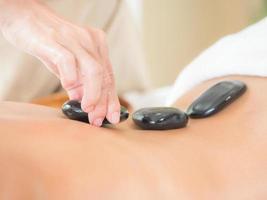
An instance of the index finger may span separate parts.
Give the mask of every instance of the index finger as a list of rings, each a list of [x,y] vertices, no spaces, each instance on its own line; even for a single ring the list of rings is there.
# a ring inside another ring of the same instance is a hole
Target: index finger
[[[81,104],[82,104],[82,109],[86,112],[90,113],[89,112],[93,111],[95,106],[98,102],[100,98],[101,94],[103,77],[103,73],[102,66],[95,61],[90,55],[84,55],[83,57],[79,59],[80,65],[80,69],[82,78],[83,86],[83,96]]]

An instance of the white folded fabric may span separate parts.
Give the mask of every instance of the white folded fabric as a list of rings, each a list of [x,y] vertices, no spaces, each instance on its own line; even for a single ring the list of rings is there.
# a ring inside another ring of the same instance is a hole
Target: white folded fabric
[[[201,82],[214,78],[230,75],[237,75],[260,76],[267,77],[267,18],[266,18],[256,24],[251,26],[240,32],[223,38],[216,43],[211,47],[205,51],[186,67],[178,77],[175,83],[170,91],[169,95],[166,99],[166,107],[172,104],[185,93]]]

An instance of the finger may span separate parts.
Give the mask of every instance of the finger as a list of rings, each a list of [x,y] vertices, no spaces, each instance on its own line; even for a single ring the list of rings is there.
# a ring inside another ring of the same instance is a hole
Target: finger
[[[58,70],[56,65],[51,62],[47,59],[45,60],[41,58],[37,58],[47,67],[47,69],[59,79],[60,79],[59,71]]]
[[[80,86],[76,88],[70,89],[72,90],[67,91],[68,95],[70,98],[70,100],[76,100],[81,101],[83,97],[83,85]]]
[[[109,122],[113,124],[116,124],[120,122],[120,104],[118,96],[115,90],[110,90],[110,92],[108,94],[107,107],[108,107],[107,111],[107,115],[106,116]]]
[[[100,99],[95,107],[95,109],[91,112],[88,114],[90,123],[91,124],[98,127],[102,126],[102,124],[107,113],[107,93],[105,92],[103,92]]]
[[[78,64],[79,80],[81,81],[83,89],[83,95],[81,103],[82,109],[86,112],[90,112],[94,110],[95,106],[100,98],[101,94],[102,83],[103,77],[103,72],[102,67],[95,59],[95,58],[81,47],[78,42],[70,38],[66,44],[66,40],[58,38],[58,42],[75,55]]]
[[[36,56],[40,58],[48,65],[52,67],[48,68],[54,70],[56,69],[56,72],[59,76],[63,87],[68,93],[72,90],[80,85],[78,78],[76,63],[76,61],[74,55],[69,51],[65,48],[56,42],[54,41],[47,41],[43,44],[41,44],[37,47],[35,47]],[[70,98],[74,98],[75,99],[77,95],[75,92],[72,92]]]
[[[87,59],[86,57],[80,59],[81,67],[81,72],[83,79],[83,89],[82,108],[85,111],[89,113],[89,112],[93,111],[99,100],[101,96],[102,92],[103,71],[101,66],[91,58],[88,55]]]
[[[107,90],[108,94],[108,99],[107,104],[108,102],[108,107],[107,118],[110,123],[115,124],[119,123],[120,119],[120,105],[118,96],[116,90],[114,76],[111,69],[112,69],[111,65],[109,61],[106,62],[108,62],[106,71],[105,76],[103,82],[104,85],[105,83],[105,87],[109,89]]]
[[[88,27],[88,35],[90,35],[93,40],[90,41],[85,39],[83,43],[81,43],[84,48],[89,54],[92,51],[91,46],[93,41],[96,48],[97,52],[99,59],[99,63],[101,62],[102,65],[105,72],[102,89],[103,88],[107,88],[106,89],[102,91],[102,96],[106,95],[107,97],[107,102],[106,100],[108,111],[106,114],[108,120],[113,124],[117,124],[120,120],[120,105],[117,94],[116,95],[115,82],[111,63],[109,59],[109,55],[106,38],[106,34],[102,31],[98,29],[91,28],[89,29]],[[96,108],[96,113],[92,112],[89,114],[91,122],[92,124],[96,118],[95,119],[94,115],[97,115],[97,110]],[[102,120],[97,120],[98,122]]]
[[[94,42],[94,44],[97,50],[98,58],[98,62],[102,64],[104,72],[102,89],[102,93],[100,99],[98,103],[93,111],[89,113],[89,117],[90,123],[96,126],[101,126],[104,119],[107,114],[108,102],[108,93],[110,88],[111,88],[107,81],[106,83],[105,81],[107,74],[109,74],[109,70],[107,69],[108,65],[108,61],[107,56],[108,58],[107,52],[109,51],[102,51],[106,46],[105,41],[104,34],[95,30],[89,30],[87,34],[91,34],[91,36]],[[113,115],[113,122],[112,120],[109,122],[114,123],[118,123],[119,120],[118,117],[121,114]],[[85,42],[83,45],[84,49],[89,53],[90,53],[90,44]]]
[[[108,121],[112,123],[112,124],[116,124],[119,123],[120,119],[120,105],[118,96],[116,92],[115,81],[111,63],[109,58],[109,54],[107,45],[106,44],[105,38],[104,36],[100,34],[100,36],[98,39],[100,44],[102,44],[103,45],[99,46],[99,51],[103,60],[105,67],[105,74],[103,82],[104,86],[104,87],[108,89],[104,91],[106,91],[108,96],[107,107],[108,107],[107,116]]]
[[[80,93],[78,93],[78,89],[77,88],[81,87],[82,83],[81,82],[78,78],[78,76],[76,62],[74,55],[68,51],[62,51],[59,58],[58,59],[57,63],[58,69],[60,76],[61,83],[63,87],[67,92],[71,100],[72,99],[79,99],[80,97]]]

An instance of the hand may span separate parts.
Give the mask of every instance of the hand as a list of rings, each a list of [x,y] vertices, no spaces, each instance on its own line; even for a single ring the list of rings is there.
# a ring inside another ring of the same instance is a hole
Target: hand
[[[0,7],[0,27],[5,38],[15,46],[36,57],[44,63],[46,67],[60,79],[63,87],[68,92],[70,99],[81,100],[83,111],[88,112],[90,123],[96,126],[101,126],[105,116],[111,123],[115,124],[119,122],[120,112],[120,106],[115,86],[111,63],[109,59],[108,50],[104,32],[91,27],[87,28],[80,27],[69,22],[63,19],[58,16],[46,6],[35,0],[5,0]]]

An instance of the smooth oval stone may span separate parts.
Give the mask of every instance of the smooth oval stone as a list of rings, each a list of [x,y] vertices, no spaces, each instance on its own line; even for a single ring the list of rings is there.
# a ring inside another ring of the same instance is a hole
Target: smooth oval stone
[[[220,82],[213,86],[205,92],[191,104],[187,110],[187,113],[190,118],[205,118],[213,115],[217,113],[223,109],[228,105],[240,97],[246,90],[246,84],[240,81],[235,80],[233,81],[226,81]]]
[[[66,102],[65,102],[62,107],[62,111],[69,119],[78,121],[82,122],[89,123],[88,114],[81,109],[81,104],[79,101],[71,100]],[[122,122],[128,119],[129,115],[129,113],[127,109],[125,107],[121,106],[120,117],[120,122]],[[104,119],[103,124],[104,125],[108,125],[111,123],[106,119]]]
[[[143,129],[148,130],[166,130],[182,128],[186,126],[188,122],[188,116],[183,112],[178,109],[169,107],[156,107],[152,108],[144,108],[137,111],[133,114],[132,118],[136,125]]]

